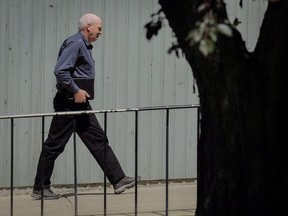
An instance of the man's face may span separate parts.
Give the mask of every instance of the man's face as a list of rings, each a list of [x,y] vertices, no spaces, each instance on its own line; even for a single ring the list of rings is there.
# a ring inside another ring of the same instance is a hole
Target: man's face
[[[98,20],[92,24],[88,24],[87,28],[88,32],[88,40],[89,42],[93,42],[97,40],[98,38],[102,33],[102,21],[100,20]]]

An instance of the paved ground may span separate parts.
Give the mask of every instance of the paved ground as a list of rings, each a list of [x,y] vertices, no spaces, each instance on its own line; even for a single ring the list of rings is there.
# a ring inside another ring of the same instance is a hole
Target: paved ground
[[[103,187],[78,187],[78,192],[77,201],[78,205],[75,209],[75,202],[74,189],[72,188],[67,189],[63,188],[53,188],[54,192],[63,194],[59,200],[45,200],[44,203],[43,212],[45,216],[71,216],[75,215],[82,216],[100,216],[104,215],[104,191]],[[196,182],[183,182],[179,183],[169,183],[169,195],[168,212],[169,216],[195,216],[196,198]],[[165,215],[166,203],[165,188],[165,184],[156,184],[138,185],[137,216],[157,216]],[[130,189],[119,195],[114,195],[112,188],[107,188],[107,202],[106,215],[113,216],[131,216],[135,215],[135,189]],[[36,216],[41,215],[41,201],[32,199],[30,195],[31,193],[31,189],[15,189],[13,193],[13,216]],[[0,216],[11,216],[10,208],[11,204],[10,190],[0,190]]]

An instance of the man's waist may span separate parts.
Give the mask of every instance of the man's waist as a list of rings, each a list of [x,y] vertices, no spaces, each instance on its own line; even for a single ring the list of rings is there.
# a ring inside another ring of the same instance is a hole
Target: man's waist
[[[78,88],[86,91],[90,96],[89,100],[95,99],[94,98],[94,78],[72,78],[74,82],[77,86]],[[56,87],[59,93],[63,93],[72,98],[74,97],[74,93],[68,89],[64,87],[64,86],[60,84],[62,83],[58,83],[57,82]]]

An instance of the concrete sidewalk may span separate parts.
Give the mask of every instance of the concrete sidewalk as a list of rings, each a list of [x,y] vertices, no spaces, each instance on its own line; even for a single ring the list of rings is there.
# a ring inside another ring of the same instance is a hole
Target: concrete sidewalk
[[[74,189],[72,188],[67,189],[63,188],[53,188],[54,193],[61,193],[62,197],[57,200],[44,200],[44,216],[71,216],[75,215],[82,216],[100,216],[104,215],[104,191],[103,187],[80,187],[76,190],[78,191],[77,202],[77,214],[75,214],[75,204]],[[196,182],[183,182],[179,183],[169,183],[169,205],[168,203],[169,216],[194,216],[196,207],[196,191],[197,187]],[[137,210],[138,216],[154,216],[165,215],[166,197],[165,188],[165,184],[151,184],[141,185],[139,182],[138,189],[138,199]],[[112,188],[107,188],[107,206],[106,213],[110,216],[131,216],[135,215],[135,189],[126,190],[123,194],[115,195]],[[13,193],[13,216],[37,216],[41,215],[41,201],[32,199],[30,195],[31,193],[31,189],[19,190],[15,189]],[[10,190],[0,190],[0,216],[7,216],[11,215],[10,210]]]

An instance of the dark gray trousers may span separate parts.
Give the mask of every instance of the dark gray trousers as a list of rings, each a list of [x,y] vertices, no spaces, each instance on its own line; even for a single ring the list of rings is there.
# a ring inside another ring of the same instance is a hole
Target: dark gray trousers
[[[36,176],[35,178],[34,189],[40,190],[42,188],[49,188],[51,183],[50,179],[52,174],[56,158],[63,152],[67,142],[75,130],[80,138],[86,146],[103,170],[106,169],[106,174],[108,179],[113,186],[115,184],[125,176],[120,164],[113,151],[108,143],[108,140],[94,113],[85,115],[65,116],[54,116],[51,123],[48,136],[44,143],[42,151],[39,159]],[[76,104],[72,100],[68,100],[66,94],[58,92],[53,101],[55,112],[66,111],[90,110],[92,109],[88,102],[80,104]],[[105,164],[104,149],[106,144],[106,167]]]

